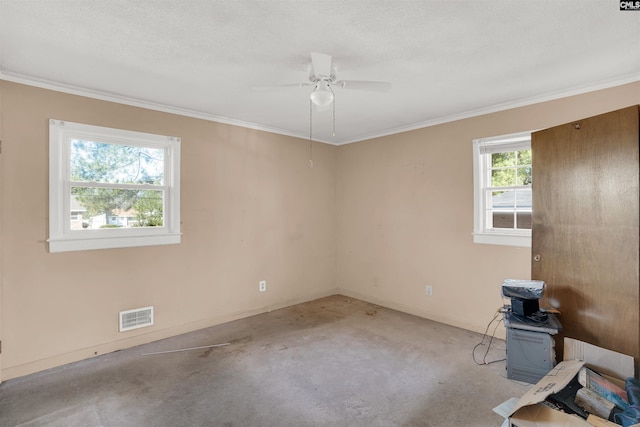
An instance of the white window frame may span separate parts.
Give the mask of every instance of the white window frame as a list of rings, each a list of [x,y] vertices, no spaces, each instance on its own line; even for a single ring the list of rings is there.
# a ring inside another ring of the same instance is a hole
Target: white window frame
[[[180,138],[104,127],[51,119],[49,125],[49,240],[49,253],[116,248],[173,244],[181,243],[180,220]],[[72,230],[70,225],[71,205],[70,198],[71,178],[70,165],[71,141],[77,139],[147,147],[164,150],[164,183],[159,189],[164,191],[163,227],[134,227],[122,229]]]
[[[485,191],[490,184],[489,170],[491,153],[524,150],[531,148],[531,131],[513,134],[473,140],[474,193],[474,231],[473,235],[475,243],[527,247],[531,247],[531,229],[500,229],[486,228],[487,221],[486,214],[493,211],[487,210],[486,204]]]

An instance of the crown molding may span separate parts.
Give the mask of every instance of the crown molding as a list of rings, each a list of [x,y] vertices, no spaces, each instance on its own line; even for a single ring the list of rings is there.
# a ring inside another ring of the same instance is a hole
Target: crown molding
[[[0,79],[12,82],[75,95],[137,107],[215,122],[308,140],[308,135],[298,134],[282,129],[211,114],[123,96],[107,92],[97,91],[71,85],[67,85],[55,82],[0,70]],[[339,142],[322,140],[313,138],[313,141],[335,146],[339,146],[397,134],[478,116],[531,105],[609,88],[640,81],[640,74],[635,73],[613,79],[544,94],[516,101],[499,104],[427,120],[383,131],[366,134]]]
[[[92,90],[80,87],[37,78],[30,76],[7,72],[0,70],[0,80],[8,81],[49,90],[105,101],[157,111],[210,121],[225,124],[288,136],[308,140],[308,135],[297,134],[280,128],[264,126],[257,124],[236,119],[211,114],[195,110],[186,109],[164,104],[152,102],[101,91]],[[314,138],[312,141],[335,145],[335,143]]]
[[[333,145],[343,145],[388,136],[447,123],[479,116],[517,108],[587,93],[610,88],[640,81],[640,73],[635,73],[629,75],[623,76],[610,80],[602,81],[558,91],[551,92],[516,101],[498,104],[451,115],[449,115],[375,133],[366,134],[356,138]],[[640,96],[638,101],[640,104]]]

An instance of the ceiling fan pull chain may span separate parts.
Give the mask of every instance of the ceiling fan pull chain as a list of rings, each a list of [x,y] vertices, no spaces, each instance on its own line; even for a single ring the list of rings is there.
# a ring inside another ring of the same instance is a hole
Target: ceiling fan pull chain
[[[313,104],[311,100],[309,102],[309,113],[310,111],[309,118],[309,168],[313,168],[312,151],[312,116]]]
[[[334,96],[333,103],[333,129],[332,136],[334,137],[336,136],[335,127],[335,98]]]

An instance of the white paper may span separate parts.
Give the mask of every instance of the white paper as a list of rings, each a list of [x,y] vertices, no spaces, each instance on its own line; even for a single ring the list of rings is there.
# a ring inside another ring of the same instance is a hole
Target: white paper
[[[501,416],[506,419],[514,412],[514,409],[519,400],[518,398],[513,397],[493,408],[493,412]]]

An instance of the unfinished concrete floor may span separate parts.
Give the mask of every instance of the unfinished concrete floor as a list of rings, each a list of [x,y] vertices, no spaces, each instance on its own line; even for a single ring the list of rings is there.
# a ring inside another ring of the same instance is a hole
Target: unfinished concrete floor
[[[471,356],[472,349],[481,339],[481,335],[346,297],[337,295],[98,357],[0,384],[0,426],[6,426],[296,426],[485,426],[498,427],[504,421],[491,409],[508,398],[522,395],[529,386],[506,379],[505,362],[477,366]],[[145,356],[145,353],[202,346],[230,342],[229,346]],[[498,340],[487,361],[504,357],[504,342]],[[476,350],[481,360],[486,347]]]

